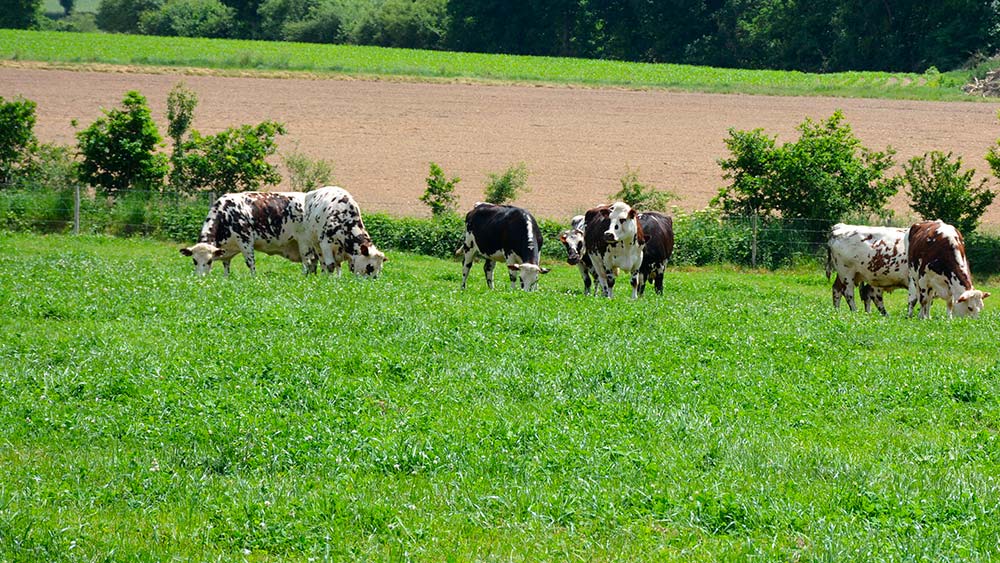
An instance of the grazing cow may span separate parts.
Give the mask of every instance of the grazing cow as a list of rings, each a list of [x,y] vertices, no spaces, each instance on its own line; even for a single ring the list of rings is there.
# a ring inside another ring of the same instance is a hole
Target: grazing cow
[[[632,281],[634,299],[638,297],[637,274],[642,264],[645,238],[638,220],[638,213],[627,204],[622,202],[617,202],[610,206],[601,206],[588,210],[585,215],[585,248],[590,257],[603,293],[607,297],[612,298],[617,270],[628,272]]]
[[[642,297],[647,281],[653,281],[656,293],[662,295],[663,287],[663,276],[666,265],[672,255],[674,244],[674,235],[672,227],[672,218],[657,212],[643,212],[638,215],[639,226],[645,239],[642,251],[642,261],[636,279],[632,282],[637,291],[638,296]]]
[[[321,260],[325,271],[341,274],[341,262],[347,261],[352,272],[358,276],[377,278],[388,259],[375,245],[364,225],[359,206],[349,192],[340,187],[328,186],[305,193],[305,218],[301,225],[298,237],[301,247],[301,252],[314,254]],[[305,272],[315,272],[315,264],[303,262]]]
[[[833,226],[828,240],[826,274],[828,280],[832,272],[836,272],[832,293],[834,308],[839,307],[840,299],[845,298],[851,310],[856,311],[854,296],[855,286],[859,288],[866,312],[870,312],[872,301],[883,315],[887,315],[882,293],[907,287],[906,229],[838,224]]]
[[[974,289],[968,262],[966,257],[963,237],[956,228],[939,220],[916,223],[911,226],[908,233],[909,297],[909,315],[912,316],[916,302],[920,303],[919,318],[928,318],[932,301],[937,296],[946,302],[948,318],[954,315],[976,318],[983,307],[983,300],[991,294]]]
[[[582,214],[572,217],[570,229],[560,234],[560,240],[563,244],[567,252],[567,264],[578,266],[584,286],[584,295],[591,295],[592,280],[597,277],[590,258],[585,249],[585,218]]]
[[[465,219],[466,229],[463,245],[456,250],[456,255],[464,255],[462,289],[466,287],[469,273],[477,253],[485,258],[484,271],[488,288],[493,289],[493,272],[497,262],[503,262],[507,264],[512,289],[516,288],[518,276],[522,290],[529,291],[536,289],[539,275],[548,273],[549,269],[539,267],[540,250],[543,242],[540,230],[535,219],[527,210],[512,206],[478,202],[467,214]]]
[[[226,276],[230,275],[230,262],[235,255],[242,253],[251,274],[255,273],[254,251],[258,250],[273,255],[281,255],[294,262],[310,263],[315,257],[310,254],[303,254],[294,236],[294,227],[303,220],[304,206],[304,194],[300,192],[245,192],[224,194],[213,203],[205,220],[197,244],[179,250],[181,254],[192,257],[197,275],[206,275],[210,270],[214,261],[222,260]]]

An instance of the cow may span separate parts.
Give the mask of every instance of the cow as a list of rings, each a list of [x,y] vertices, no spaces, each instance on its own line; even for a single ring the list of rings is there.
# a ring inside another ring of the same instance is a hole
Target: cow
[[[636,279],[632,282],[640,298],[643,294],[647,281],[653,281],[657,295],[663,293],[663,276],[666,265],[672,255],[674,244],[674,235],[672,225],[672,218],[657,212],[641,212],[638,216],[638,222],[644,239],[642,251],[642,261]]]
[[[873,301],[882,315],[887,315],[882,293],[908,287],[907,272],[906,229],[839,224],[832,227],[827,243],[826,277],[830,278],[831,273],[837,272],[832,289],[833,307],[839,307],[841,297],[845,298],[852,312],[857,310],[854,297],[855,287],[859,288],[866,312],[870,312]]]
[[[197,275],[205,275],[210,272],[213,262],[222,261],[226,277],[230,274],[230,263],[233,257],[242,253],[251,274],[255,274],[254,250],[274,255],[280,255],[292,261],[308,264],[314,261],[315,255],[308,253],[303,254],[294,236],[295,226],[303,220],[305,194],[298,192],[243,192],[225,194],[217,199],[211,206],[196,244],[179,250],[181,254],[192,257]]]
[[[597,277],[590,258],[585,249],[585,215],[576,215],[571,220],[571,228],[561,233],[559,237],[567,252],[567,264],[578,266],[584,286],[584,295],[591,295],[592,281]]]
[[[593,266],[603,293],[608,298],[612,298],[616,275],[619,270],[628,272],[632,280],[633,292],[633,299],[638,298],[637,277],[643,258],[643,247],[645,240],[638,218],[638,212],[622,201],[611,205],[595,207],[586,212],[584,233],[586,253],[590,255]]]
[[[493,289],[493,272],[497,262],[503,262],[507,264],[512,289],[516,289],[518,280],[523,291],[534,291],[541,273],[546,274],[551,270],[539,266],[540,252],[543,241],[540,230],[535,219],[527,210],[514,206],[477,202],[465,217],[466,230],[463,243],[456,251],[456,255],[463,255],[463,266],[462,289],[466,288],[468,275],[477,253],[485,258],[484,271],[488,288]]]
[[[305,216],[297,233],[301,252],[317,256],[326,272],[340,274],[342,262],[347,261],[351,272],[362,277],[376,278],[380,275],[383,265],[389,259],[375,245],[364,225],[359,206],[349,192],[338,186],[326,186],[306,193],[304,198]],[[304,273],[315,272],[315,259],[303,264]]]
[[[920,303],[919,318],[929,318],[931,302],[936,296],[946,302],[948,319],[954,316],[977,318],[984,305],[984,301],[991,293],[974,289],[962,235],[955,227],[939,220],[916,223],[908,231],[908,264],[909,314],[911,318],[916,304]]]

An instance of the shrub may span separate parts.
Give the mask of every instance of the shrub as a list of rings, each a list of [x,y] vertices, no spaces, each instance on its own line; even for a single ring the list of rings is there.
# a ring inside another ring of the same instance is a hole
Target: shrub
[[[229,37],[234,27],[234,10],[228,7],[218,0],[168,0],[157,10],[149,10],[140,14],[138,25],[140,32],[147,34],[168,36],[223,38]]]
[[[956,227],[965,235],[973,233],[977,227],[980,219],[997,194],[986,187],[988,180],[984,178],[975,186],[973,180],[975,170],[961,171],[961,156],[952,160],[952,154],[933,151],[922,156],[912,158],[904,167],[904,176],[909,187],[909,195],[912,201],[910,207],[924,219],[940,219]]]
[[[184,154],[175,162],[180,178],[179,183],[189,192],[204,190],[220,193],[236,192],[259,189],[263,185],[277,184],[281,178],[276,168],[265,160],[277,150],[275,137],[286,132],[282,124],[272,121],[265,121],[255,126],[245,125],[235,128],[230,128],[213,136],[202,136],[195,130],[192,135],[192,139],[184,143]]]
[[[104,117],[98,119],[84,130],[77,133],[79,153],[83,156],[79,169],[80,180],[96,187],[103,193],[112,197],[136,186],[152,190],[159,189],[167,172],[167,157],[155,152],[162,140],[150,112],[145,97],[134,90],[125,94],[123,109],[104,110]]]
[[[660,211],[666,211],[671,200],[677,199],[676,195],[668,191],[658,190],[654,187],[644,184],[639,181],[637,170],[627,170],[624,176],[620,179],[621,189],[610,196],[612,201],[622,201],[634,208],[641,210]]]
[[[530,191],[527,182],[528,173],[526,164],[522,162],[510,167],[501,174],[490,173],[484,190],[485,202],[496,204],[502,204],[510,202],[516,199],[518,195]]]
[[[455,213],[457,205],[457,197],[454,192],[456,184],[460,181],[459,177],[448,179],[439,165],[431,161],[429,175],[426,179],[427,187],[424,193],[419,199],[429,206],[434,217]]]
[[[281,156],[288,173],[293,191],[308,191],[331,184],[333,180],[333,164],[323,159],[313,159],[296,150]]]
[[[143,12],[157,11],[162,4],[162,0],[101,0],[97,10],[96,19],[97,26],[104,31],[118,33],[139,33],[139,22]]]
[[[437,49],[442,47],[447,26],[447,0],[386,0],[382,2],[369,4],[370,8],[364,13],[352,33],[351,40],[358,44],[420,49]]]
[[[30,100],[19,98],[9,102],[0,97],[0,185],[11,184],[13,172],[27,164],[37,144],[34,128],[36,120],[36,103]]]
[[[280,31],[281,36],[284,40],[317,43],[338,43],[344,41],[349,32],[350,24],[347,20],[344,7],[338,2],[327,1],[318,3],[310,8],[305,16],[300,19],[290,17],[281,24]]]

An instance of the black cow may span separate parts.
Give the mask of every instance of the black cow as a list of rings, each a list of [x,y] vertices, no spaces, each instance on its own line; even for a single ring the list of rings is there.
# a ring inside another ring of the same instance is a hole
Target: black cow
[[[672,218],[657,212],[641,212],[638,217],[640,227],[645,239],[643,250],[643,257],[637,276],[632,281],[637,290],[639,296],[643,296],[645,284],[649,281],[653,281],[656,293],[662,295],[663,285],[663,274],[667,263],[672,255],[674,244],[674,235],[672,227]]]
[[[528,292],[537,288],[538,275],[548,273],[549,269],[538,267],[542,242],[541,232],[534,217],[526,210],[518,207],[479,202],[467,213],[465,239],[463,245],[456,251],[456,255],[464,255],[462,289],[466,287],[468,275],[477,253],[485,258],[484,271],[488,287],[493,289],[493,273],[496,262],[507,263],[512,288],[516,288],[517,278],[515,272],[519,273],[521,288]]]

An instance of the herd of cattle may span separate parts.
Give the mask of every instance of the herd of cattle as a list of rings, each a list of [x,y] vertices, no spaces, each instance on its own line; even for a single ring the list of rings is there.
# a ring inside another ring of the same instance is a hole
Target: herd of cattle
[[[221,261],[228,276],[232,258],[242,253],[250,272],[255,272],[254,250],[302,263],[304,273],[315,273],[320,260],[325,270],[340,273],[341,264],[346,261],[354,275],[377,278],[387,257],[376,247],[364,225],[358,204],[345,189],[330,186],[307,192],[248,192],[223,195],[212,204],[196,245],[180,249],[181,254],[192,257],[197,274],[208,274],[214,261]],[[852,310],[856,310],[854,294],[857,287],[868,312],[873,302],[884,315],[883,293],[906,287],[909,293],[909,315],[920,302],[920,318],[929,317],[930,303],[936,296],[946,302],[948,315],[977,317],[989,293],[974,289],[961,235],[955,228],[940,221],[924,221],[905,229],[837,224],[833,227],[828,241],[827,278],[836,271],[832,291],[835,308],[845,299]],[[617,274],[629,273],[633,298],[642,297],[646,283],[653,282],[657,293],[662,293],[664,269],[674,250],[673,219],[657,212],[640,212],[621,202],[596,207],[572,219],[571,228],[559,236],[567,252],[568,263],[579,267],[586,294],[590,294],[595,279],[605,297],[612,297]],[[485,258],[484,269],[487,285],[492,289],[495,263],[506,263],[512,288],[535,290],[540,276],[550,271],[539,265],[542,236],[536,220],[527,210],[515,206],[478,203],[466,214],[464,241],[455,254],[463,256],[462,289],[466,287],[469,273],[477,254]]]

